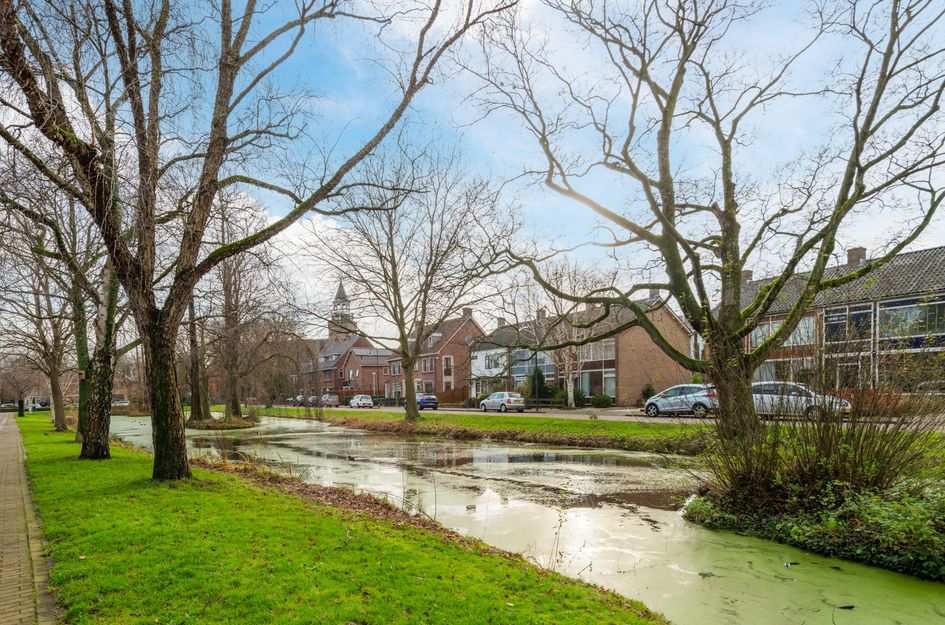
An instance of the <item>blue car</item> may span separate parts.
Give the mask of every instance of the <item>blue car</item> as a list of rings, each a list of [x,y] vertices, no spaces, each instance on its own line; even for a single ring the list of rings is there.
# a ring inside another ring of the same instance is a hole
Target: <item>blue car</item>
[[[432,394],[422,393],[424,394],[418,394],[417,399],[417,407],[419,411],[427,408],[435,410],[438,409],[438,398]]]

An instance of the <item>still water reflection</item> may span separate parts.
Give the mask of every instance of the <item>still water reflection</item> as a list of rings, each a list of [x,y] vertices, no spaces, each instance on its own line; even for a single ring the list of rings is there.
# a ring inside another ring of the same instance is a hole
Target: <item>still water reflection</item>
[[[696,480],[687,459],[617,451],[583,450],[432,439],[409,439],[334,427],[311,421],[266,418],[258,428],[215,434],[187,430],[191,454],[224,455],[236,461],[248,455],[304,473],[308,482],[349,487],[383,496],[412,510],[421,510],[447,526],[501,548],[517,552],[538,563],[641,600],[679,625],[893,625],[945,625],[945,586],[860,565],[819,557],[785,546],[735,534],[710,532],[683,521],[677,510]],[[150,423],[146,418],[114,417],[111,430],[133,444],[150,447]]]

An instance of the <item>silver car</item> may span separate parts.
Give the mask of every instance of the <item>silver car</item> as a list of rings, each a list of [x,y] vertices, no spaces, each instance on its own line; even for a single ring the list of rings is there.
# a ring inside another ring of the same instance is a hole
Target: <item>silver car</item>
[[[684,384],[671,387],[654,396],[647,400],[644,409],[647,416],[654,417],[661,415],[691,414],[700,418],[705,417],[709,412],[718,409],[718,398],[713,386],[702,384]]]
[[[480,407],[481,411],[486,412],[489,410],[496,410],[500,412],[505,412],[514,410],[522,413],[525,409],[525,401],[521,394],[514,392],[494,392],[480,402]]]
[[[780,381],[771,382],[757,382],[752,385],[752,392],[756,413],[760,416],[802,416],[811,417],[823,414],[849,414],[851,410],[851,403],[838,397],[816,393],[804,384]]]

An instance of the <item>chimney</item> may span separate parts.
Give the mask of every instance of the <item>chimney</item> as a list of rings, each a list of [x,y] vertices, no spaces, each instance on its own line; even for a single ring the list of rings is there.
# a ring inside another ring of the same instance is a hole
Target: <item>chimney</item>
[[[538,320],[545,320],[547,313],[544,307],[540,307],[537,312],[537,316]]]
[[[471,317],[473,312],[471,308],[467,307],[462,309],[462,315],[464,318],[467,317]]]
[[[506,319],[503,317],[497,317],[496,320],[497,324],[497,328],[506,327],[507,323]]]
[[[744,285],[751,281],[753,277],[753,273],[752,270],[743,270],[741,274],[741,281],[742,285]]]
[[[850,267],[855,267],[862,263],[866,260],[866,247],[854,247],[847,250],[847,265]]]

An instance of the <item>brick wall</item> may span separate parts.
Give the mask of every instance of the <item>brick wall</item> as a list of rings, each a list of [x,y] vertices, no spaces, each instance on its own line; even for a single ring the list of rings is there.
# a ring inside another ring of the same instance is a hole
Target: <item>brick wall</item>
[[[666,355],[650,337],[643,328],[635,327],[618,334],[616,338],[616,371],[617,403],[624,405],[637,405],[642,399],[642,391],[647,383],[651,383],[657,392],[674,385],[691,382],[691,373]],[[690,337],[688,333],[668,310],[659,310],[649,315],[651,319],[671,345],[685,354],[690,354]]]

